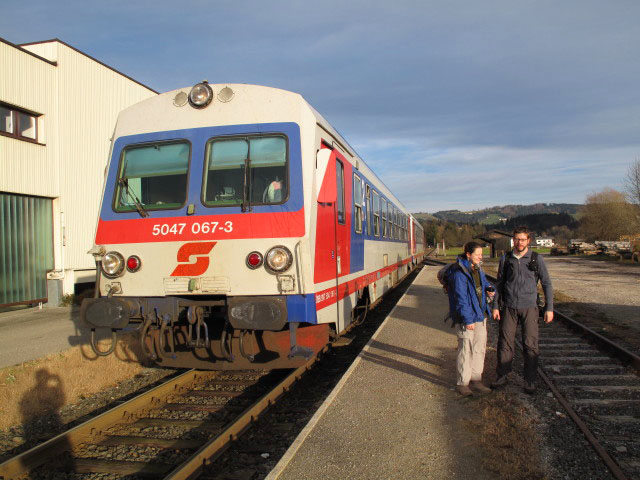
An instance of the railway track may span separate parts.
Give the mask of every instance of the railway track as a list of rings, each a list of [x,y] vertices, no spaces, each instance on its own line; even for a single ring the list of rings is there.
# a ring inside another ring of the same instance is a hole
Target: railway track
[[[204,371],[190,370],[36,447],[0,464],[0,480],[28,478],[32,479],[97,478],[103,479],[142,478],[186,479],[196,478],[219,458],[246,429],[265,415],[266,410],[277,402],[330,348],[350,345],[354,335],[366,334],[354,344],[364,344],[377,328],[383,318],[359,326],[366,314],[361,311],[354,327],[359,330],[340,338],[296,370],[248,371]],[[398,294],[384,296],[368,308],[384,303],[396,304]],[[420,269],[406,275],[392,290],[402,292],[407,280],[414,277]],[[391,306],[375,308],[384,317]],[[339,375],[343,368],[330,367]],[[309,409],[305,408],[298,413],[309,414]],[[215,473],[207,471],[205,476],[210,476]]]
[[[600,333],[560,312],[554,311],[555,321],[540,328],[540,365],[537,372],[607,466],[614,478],[621,480],[625,479],[640,478],[640,376],[640,357]],[[444,265],[445,262],[429,259],[432,265]],[[491,281],[496,279],[488,275]]]
[[[296,370],[221,372],[191,370],[20,455],[0,464],[0,478],[4,480],[20,478],[62,478],[76,474],[108,473],[117,478],[128,476],[175,479],[194,478],[202,468],[218,456],[299,378],[316,362],[314,358]]]

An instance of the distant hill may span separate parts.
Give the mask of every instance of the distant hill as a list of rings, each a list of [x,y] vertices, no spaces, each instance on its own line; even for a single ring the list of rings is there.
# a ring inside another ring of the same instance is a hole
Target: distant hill
[[[537,214],[565,213],[572,216],[575,219],[579,218],[580,211],[584,205],[578,204],[552,203],[549,204],[539,203],[530,205],[516,205],[496,206],[484,209],[464,212],[457,210],[440,211],[431,215],[424,213],[414,214],[417,218],[427,220],[438,219],[456,222],[457,223],[479,223],[489,225],[497,224],[503,219],[507,220],[514,217]]]

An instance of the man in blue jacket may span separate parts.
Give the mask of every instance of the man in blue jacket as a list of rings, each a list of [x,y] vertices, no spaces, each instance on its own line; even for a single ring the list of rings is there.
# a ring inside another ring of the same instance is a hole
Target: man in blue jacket
[[[482,393],[488,393],[492,390],[485,386],[482,381],[487,339],[487,333],[486,324],[491,312],[486,296],[490,286],[480,266],[482,262],[482,245],[472,241],[464,245],[464,252],[457,260],[457,264],[451,267],[447,275],[447,291],[449,296],[450,314],[453,321],[457,328],[458,346],[457,365],[457,382],[456,391],[463,396],[471,395],[474,391]]]
[[[535,381],[537,374],[537,365],[539,353],[538,342],[539,335],[538,328],[537,282],[541,282],[546,303],[543,322],[550,323],[553,319],[553,291],[550,277],[542,257],[531,251],[528,247],[531,240],[528,228],[522,226],[516,228],[513,233],[514,250],[502,256],[499,264],[496,291],[493,310],[493,318],[500,322],[498,348],[497,378],[492,387],[499,387],[508,384],[507,374],[512,370],[516,328],[519,322],[521,326],[524,349],[524,371],[525,391],[530,394],[535,393]],[[498,309],[499,302],[502,308]]]

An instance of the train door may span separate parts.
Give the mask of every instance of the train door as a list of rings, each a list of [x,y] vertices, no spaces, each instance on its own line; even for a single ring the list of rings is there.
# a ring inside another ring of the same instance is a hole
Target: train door
[[[322,172],[322,166],[326,166],[318,196],[316,247],[314,282],[320,283],[332,280],[332,286],[321,293],[320,302],[328,300],[333,305],[337,330],[342,331],[346,326],[345,319],[350,317],[345,315],[345,311],[350,311],[344,300],[348,299],[347,283],[340,285],[340,277],[349,272],[350,253],[348,213],[345,200],[345,162],[340,160],[334,151],[322,148],[318,154],[318,173]],[[316,302],[318,304],[318,296]]]

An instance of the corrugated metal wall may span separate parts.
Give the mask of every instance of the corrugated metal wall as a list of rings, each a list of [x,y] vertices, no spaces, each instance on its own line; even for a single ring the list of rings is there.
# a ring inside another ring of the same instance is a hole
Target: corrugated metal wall
[[[52,200],[47,198],[16,195],[0,192],[0,306],[23,303],[33,303],[37,301],[47,301],[47,270],[53,269],[53,249]]]
[[[64,173],[59,176],[59,207],[65,218],[63,246],[64,269],[94,269],[95,265],[93,257],[86,252],[93,246],[104,178],[104,172],[108,159],[111,138],[118,114],[124,108],[157,94],[64,44],[55,41],[47,43],[26,46],[25,48],[57,61],[56,76],[58,88],[56,93],[58,130],[57,145],[59,171]]]

